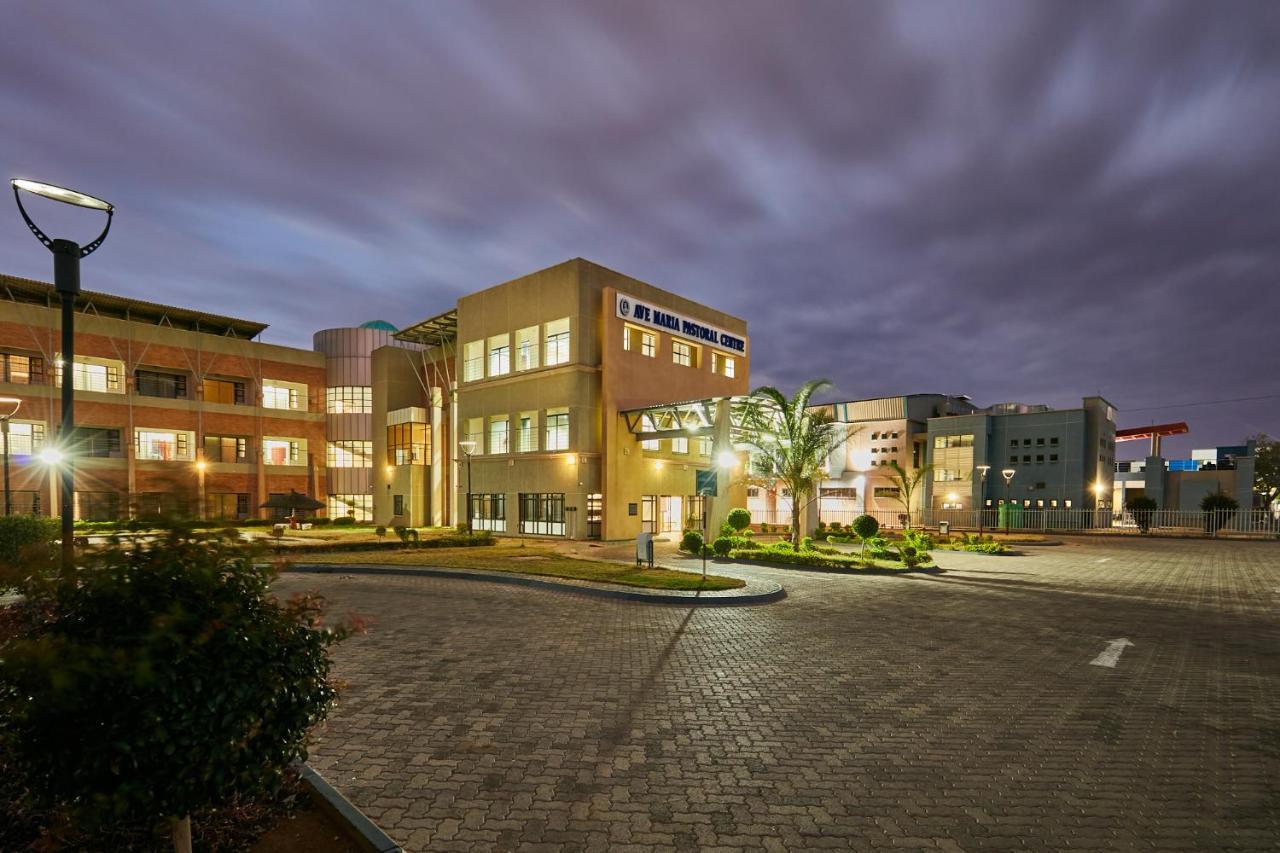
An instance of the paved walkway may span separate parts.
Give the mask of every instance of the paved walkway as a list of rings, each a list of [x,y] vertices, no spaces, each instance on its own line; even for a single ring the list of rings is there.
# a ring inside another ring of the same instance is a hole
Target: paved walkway
[[[279,582],[284,591],[319,587],[338,613],[351,608],[373,619],[372,632],[341,647],[337,673],[349,684],[311,762],[409,850],[775,850],[912,848],[950,850],[1275,850],[1280,844],[1280,636],[1280,544],[1109,540],[1038,549],[1023,558],[941,553],[945,576],[857,577],[762,569],[740,569],[784,584],[789,596],[779,603],[741,609],[659,607],[455,580],[364,576],[287,576]],[[1129,639],[1114,668],[1089,664],[1117,638]]]

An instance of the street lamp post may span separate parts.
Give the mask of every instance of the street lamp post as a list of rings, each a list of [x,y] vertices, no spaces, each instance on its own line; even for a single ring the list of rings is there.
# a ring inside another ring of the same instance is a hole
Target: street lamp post
[[[979,539],[981,540],[983,533],[983,515],[985,503],[985,479],[989,471],[991,466],[983,464],[976,467],[980,474],[980,484],[977,509],[979,533]]]
[[[465,508],[466,516],[466,529],[469,536],[472,534],[472,512],[471,501],[472,497],[471,464],[471,459],[477,447],[477,442],[474,440],[464,440],[459,442],[459,446],[466,455],[467,463],[467,481],[466,504]]]
[[[1009,522],[1011,513],[1010,494],[1010,488],[1011,482],[1016,473],[1016,469],[1010,468],[1005,468],[1001,472],[1005,482],[1005,530],[1006,536],[1009,532]]]
[[[103,200],[65,188],[22,179],[13,179],[11,183],[18,208],[32,234],[54,255],[54,285],[60,301],[63,375],[61,386],[61,422],[59,434],[62,455],[60,504],[63,572],[71,572],[74,567],[74,458],[73,454],[74,408],[74,307],[80,288],[79,273],[80,261],[102,245],[111,226],[113,206]],[[107,217],[102,232],[84,247],[72,240],[48,237],[31,219],[22,202],[22,192],[74,206],[105,212]]]
[[[3,449],[3,480],[4,502],[4,516],[12,515],[12,504],[10,480],[10,419],[16,414],[22,403],[20,398],[5,396],[0,396],[0,431],[2,431]]]

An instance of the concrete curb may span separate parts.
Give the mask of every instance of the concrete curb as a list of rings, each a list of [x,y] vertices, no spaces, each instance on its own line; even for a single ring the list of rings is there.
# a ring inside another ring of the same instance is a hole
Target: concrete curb
[[[316,564],[296,563],[284,570],[288,573],[391,575],[434,577],[480,581],[574,593],[586,596],[653,604],[707,606],[743,606],[772,603],[782,599],[787,595],[781,585],[771,581],[755,581],[756,585],[762,588],[754,592],[730,590],[703,593],[668,590],[615,589],[599,585],[514,574],[426,567],[401,568],[368,564]]]
[[[353,840],[369,853],[403,853],[403,849],[316,771],[307,764],[302,764],[299,768],[302,780],[310,789],[314,798],[323,810],[346,827]]]

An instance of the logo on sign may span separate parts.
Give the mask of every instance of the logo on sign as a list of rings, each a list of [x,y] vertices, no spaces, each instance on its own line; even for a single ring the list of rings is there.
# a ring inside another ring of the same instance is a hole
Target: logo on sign
[[[621,298],[618,303],[618,307],[620,315],[625,318],[631,316],[631,304],[629,300],[625,298]]]

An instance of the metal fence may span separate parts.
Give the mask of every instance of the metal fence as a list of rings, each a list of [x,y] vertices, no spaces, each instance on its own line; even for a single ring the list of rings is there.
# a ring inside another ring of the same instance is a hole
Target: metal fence
[[[883,529],[901,529],[908,525],[918,528],[937,529],[945,521],[951,531],[1005,531],[1044,532],[1078,532],[1116,534],[1158,533],[1180,535],[1228,535],[1236,537],[1271,538],[1280,537],[1280,516],[1267,509],[1208,512],[1196,511],[1158,510],[1136,516],[1132,512],[1107,509],[1040,509],[1014,506],[1007,514],[996,508],[979,511],[929,509],[913,511],[909,520],[904,512],[874,511],[864,513],[875,518]],[[774,526],[790,526],[792,512],[788,509],[752,511],[752,523]],[[828,525],[834,522],[846,527],[862,512],[823,510],[819,519]]]

